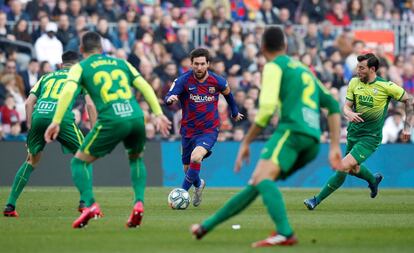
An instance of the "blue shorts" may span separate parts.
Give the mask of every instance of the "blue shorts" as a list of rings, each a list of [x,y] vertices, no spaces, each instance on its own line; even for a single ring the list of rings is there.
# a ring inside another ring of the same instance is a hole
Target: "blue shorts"
[[[188,138],[183,137],[182,140],[182,162],[185,166],[186,165],[190,164],[191,154],[195,147],[200,146],[206,149],[208,152],[203,159],[206,158],[212,154],[211,150],[217,140],[218,134],[219,133],[209,133],[207,134],[199,135]]]

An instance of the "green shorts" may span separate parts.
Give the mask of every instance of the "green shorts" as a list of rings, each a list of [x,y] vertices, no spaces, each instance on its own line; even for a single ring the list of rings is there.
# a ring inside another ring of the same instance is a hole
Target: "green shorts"
[[[360,137],[356,138],[352,137],[348,137],[347,140],[346,154],[350,153],[355,159],[358,163],[359,164],[363,163],[370,156],[376,151],[380,144],[380,139],[379,141],[377,137],[365,136],[364,137]]]
[[[277,130],[266,143],[262,151],[260,158],[266,160],[270,160],[280,167],[281,172],[278,178],[284,179],[314,159],[317,155],[319,151],[319,141],[310,136],[298,133],[292,132],[289,130]]]
[[[63,121],[60,125],[60,131],[58,136],[57,141],[61,143],[62,147],[64,153],[70,153],[74,154],[79,148],[84,138],[83,135],[77,125],[72,121]],[[33,155],[37,154],[43,150],[46,144],[44,137],[45,132],[52,120],[47,118],[34,118],[31,124],[31,128],[28,134],[27,140],[27,144],[28,152]]]
[[[98,121],[90,132],[89,132],[80,148],[81,151],[89,155],[96,157],[102,157],[110,152],[122,141],[129,154],[138,154],[142,152],[145,145],[146,137],[144,121],[143,117],[120,121]]]

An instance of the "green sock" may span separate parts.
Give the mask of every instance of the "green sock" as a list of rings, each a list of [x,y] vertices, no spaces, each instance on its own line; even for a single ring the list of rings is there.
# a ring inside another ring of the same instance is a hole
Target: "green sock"
[[[261,182],[256,186],[261,195],[262,195],[263,201],[267,208],[267,210],[276,226],[276,231],[280,234],[286,236],[291,236],[293,233],[293,231],[289,224],[283,198],[281,193],[274,182],[270,179],[266,179]]]
[[[356,174],[351,174],[359,178],[366,180],[368,183],[373,184],[377,181],[376,180],[374,176],[370,171],[365,165],[361,164],[360,167],[360,171]]]
[[[348,173],[337,171],[328,181],[317,196],[316,197],[316,198],[319,204],[321,202],[332,193],[338,189],[344,182],[346,178],[347,174]]]
[[[80,193],[80,199],[84,201],[87,207],[91,206],[95,201],[93,191],[93,173],[92,164],[88,164],[85,162],[75,157],[71,161],[72,178],[77,188]]]
[[[250,203],[254,201],[258,194],[256,187],[251,185],[249,185],[242,190],[242,191],[235,195],[220,209],[214,214],[207,219],[202,223],[202,227],[208,231],[212,230],[216,226],[221,223],[245,209]]]
[[[135,197],[134,203],[138,202],[139,201],[144,202],[144,196],[146,184],[146,180],[147,174],[146,168],[142,158],[137,158],[139,159],[129,160],[130,168],[130,174]]]
[[[11,204],[16,207],[16,202],[24,188],[29,179],[31,174],[34,169],[34,167],[26,162],[21,165],[21,166],[17,172],[14,179],[10,194],[8,200],[7,204]]]

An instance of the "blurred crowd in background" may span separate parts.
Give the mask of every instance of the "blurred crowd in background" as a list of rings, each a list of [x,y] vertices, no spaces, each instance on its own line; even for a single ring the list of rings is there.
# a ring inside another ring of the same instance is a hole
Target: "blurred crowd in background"
[[[403,51],[397,43],[398,54],[390,54],[387,45],[378,44],[373,47],[366,42],[356,38],[353,24],[360,23],[389,25],[414,24],[414,0],[405,1],[387,0],[378,1],[362,0],[323,1],[319,0],[282,0],[198,1],[186,0],[178,1],[142,0],[32,0],[0,0],[0,141],[25,140],[27,131],[25,109],[25,100],[33,86],[42,75],[60,68],[61,61],[60,56],[66,50],[79,50],[79,38],[87,31],[96,31],[102,36],[104,54],[125,59],[135,66],[154,88],[165,113],[174,122],[170,140],[176,140],[179,136],[181,113],[179,106],[168,107],[163,105],[163,99],[175,78],[190,69],[189,52],[199,45],[208,48],[212,56],[210,64],[211,70],[227,79],[241,112],[247,116],[241,123],[232,121],[225,99],[220,99],[218,109],[221,122],[219,141],[231,140],[240,141],[256,116],[261,80],[261,72],[266,61],[260,51],[261,36],[267,24],[284,26],[288,45],[287,53],[308,66],[343,106],[348,82],[355,74],[358,55],[365,52],[374,52],[380,59],[379,75],[404,87],[408,93],[414,94],[414,38],[408,38]],[[383,143],[402,142],[400,135],[405,117],[403,104],[392,102],[383,131]],[[81,97],[76,103],[73,110],[77,123],[85,134],[91,126]],[[148,140],[160,140],[152,123],[149,107],[137,92],[136,97],[145,113]],[[278,124],[276,116],[260,137],[269,136]],[[322,141],[327,141],[327,130],[326,117],[321,116],[321,125],[323,130]],[[342,142],[346,139],[346,123],[343,119]]]

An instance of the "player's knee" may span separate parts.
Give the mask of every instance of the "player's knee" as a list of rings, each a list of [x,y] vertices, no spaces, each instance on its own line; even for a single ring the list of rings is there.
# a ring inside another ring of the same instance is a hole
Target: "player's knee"
[[[203,154],[202,154],[198,152],[194,152],[191,154],[191,158],[190,159],[192,163],[201,163],[201,162],[203,158]]]
[[[134,154],[129,154],[128,156],[130,161],[131,160],[135,160],[143,157],[142,153],[138,153]]]
[[[36,167],[40,159],[40,155],[33,155],[29,154],[27,158],[27,163],[31,165],[33,168]]]

